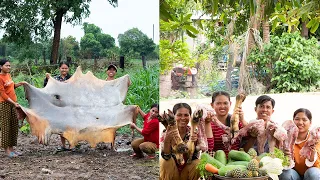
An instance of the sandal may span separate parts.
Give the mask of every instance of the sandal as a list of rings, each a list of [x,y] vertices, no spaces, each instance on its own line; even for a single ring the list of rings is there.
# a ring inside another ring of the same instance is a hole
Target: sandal
[[[18,155],[13,152],[10,152],[8,156],[9,158],[18,157]]]
[[[140,155],[140,156],[135,153],[131,154],[133,155],[130,155],[130,157],[137,158],[143,158],[145,156],[141,155],[143,156]]]
[[[58,147],[57,150],[57,152],[68,151],[70,151],[70,149],[63,147]]]
[[[147,159],[155,159],[156,155],[152,156],[154,155],[147,155]]]
[[[19,156],[22,156],[22,153],[20,152],[14,151],[15,154]]]

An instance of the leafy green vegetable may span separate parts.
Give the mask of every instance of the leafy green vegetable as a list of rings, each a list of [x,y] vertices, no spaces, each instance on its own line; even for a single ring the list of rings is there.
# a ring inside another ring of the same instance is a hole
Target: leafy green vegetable
[[[285,167],[290,165],[290,162],[289,157],[284,155],[283,151],[279,150],[281,149],[275,148],[274,153],[267,153],[267,157],[268,156],[275,158],[278,158],[282,160],[282,166],[284,166]]]
[[[200,161],[196,168],[199,170],[200,176],[205,178],[211,176],[213,176],[213,173],[209,172],[205,169],[205,165],[208,163],[213,165],[214,166],[219,169],[224,166],[222,163],[215,159],[207,153],[202,153],[200,159]]]

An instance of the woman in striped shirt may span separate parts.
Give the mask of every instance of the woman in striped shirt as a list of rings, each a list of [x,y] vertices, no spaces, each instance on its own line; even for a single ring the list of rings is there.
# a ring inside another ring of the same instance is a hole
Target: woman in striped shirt
[[[206,126],[206,132],[208,144],[208,149],[209,153],[214,152],[212,151],[223,150],[227,156],[230,150],[226,147],[224,145],[222,141],[222,137],[225,133],[225,131],[218,126],[213,122],[213,118],[217,118],[215,120],[220,122],[225,125],[230,127],[231,122],[231,114],[229,114],[229,110],[231,105],[230,97],[229,93],[222,91],[217,91],[219,92],[214,92],[212,96],[212,101],[211,105],[214,110],[216,114],[209,119],[211,121],[207,121]],[[239,129],[243,128],[247,123],[244,119],[243,111],[240,107],[236,112],[240,113],[239,114]],[[240,146],[240,140],[238,140],[231,146],[231,150],[239,150]]]

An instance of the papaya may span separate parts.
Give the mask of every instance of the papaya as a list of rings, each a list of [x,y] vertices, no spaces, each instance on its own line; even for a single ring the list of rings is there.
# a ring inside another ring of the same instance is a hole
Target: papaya
[[[250,163],[247,161],[233,161],[235,162],[230,162],[226,165],[242,165],[246,166]]]
[[[205,165],[207,163],[214,165],[215,167],[219,169],[220,168],[226,165],[223,164],[219,161],[215,159],[213,159],[215,158],[206,153],[202,153],[200,158],[200,162]]]
[[[214,156],[215,159],[219,161],[223,164],[226,165],[227,163],[227,158],[225,152],[223,150],[220,150],[216,151],[216,152]]]
[[[227,165],[223,167],[222,167],[218,170],[218,174],[221,176],[225,176],[226,172],[230,171],[236,168],[240,168],[242,170],[246,170],[246,166],[242,165]]]
[[[248,161],[248,162],[252,159],[250,155],[245,152],[241,151],[231,150],[228,155],[231,159],[238,161]]]

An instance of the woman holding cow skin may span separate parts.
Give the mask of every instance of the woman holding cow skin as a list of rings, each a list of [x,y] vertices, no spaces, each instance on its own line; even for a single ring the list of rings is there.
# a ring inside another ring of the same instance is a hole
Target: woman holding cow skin
[[[5,59],[0,61],[0,70],[1,68],[0,77],[0,111],[1,131],[2,135],[1,142],[1,148],[2,146],[9,157],[15,157],[21,155],[21,153],[14,151],[13,146],[17,146],[18,128],[18,120],[16,110],[16,108],[21,108],[18,102],[17,103],[17,98],[14,89],[26,83],[24,82],[14,83],[11,78],[10,73],[11,66],[8,60]]]
[[[63,82],[69,79],[72,76],[69,73],[69,64],[65,62],[60,62],[59,67],[60,74],[55,76],[54,75],[54,79],[59,80],[57,81]],[[57,151],[67,151],[71,149],[66,148],[66,141],[65,143],[66,139],[62,136],[60,136],[61,140],[62,146],[57,149]],[[44,88],[47,85],[50,74],[48,74],[47,72],[46,77],[44,81]]]
[[[311,159],[307,159],[300,156],[300,151],[310,136],[310,128],[312,121],[312,114],[308,109],[300,108],[295,111],[293,116],[293,120],[299,130],[298,136],[295,143],[293,153],[294,155],[295,167],[292,169],[282,171],[284,172],[278,177],[282,180],[298,180],[302,179],[307,180],[320,180],[320,142],[316,145],[311,153]]]
[[[198,155],[200,154],[196,151],[194,152],[191,163],[187,165],[187,156],[188,155],[184,154],[184,165],[178,165],[177,160],[172,153],[171,143],[172,137],[179,136],[181,137],[182,141],[187,142],[191,139],[191,141],[197,142],[197,135],[190,136],[190,126],[188,126],[189,120],[190,122],[192,112],[191,108],[188,104],[184,103],[179,103],[174,105],[173,110],[174,117],[176,121],[179,133],[177,135],[176,131],[164,132],[160,139],[161,149],[162,147],[161,154],[162,158],[160,158],[160,180],[196,180],[200,177],[199,172],[196,167],[199,162]]]

